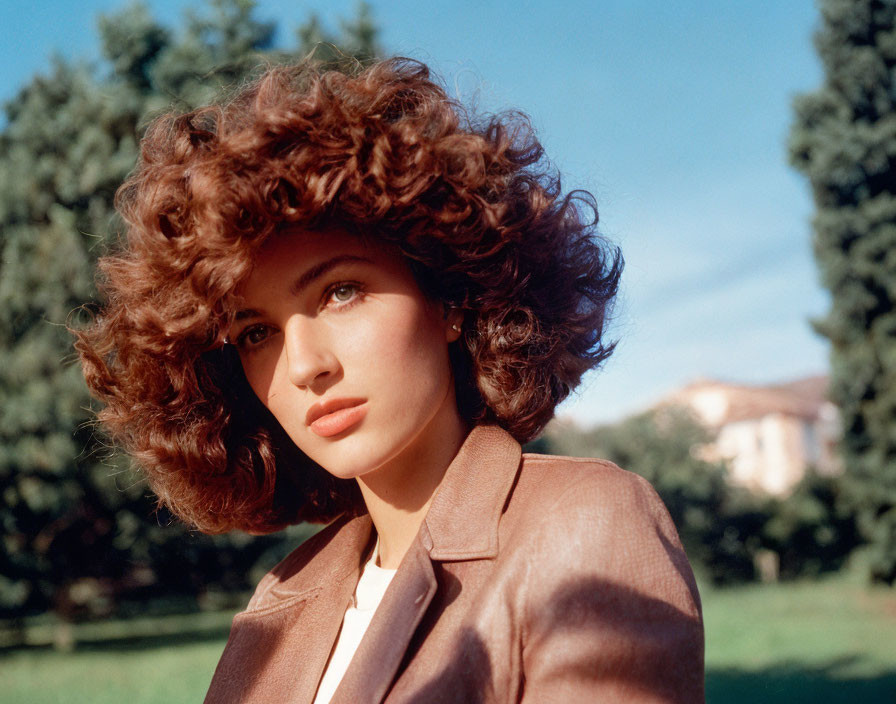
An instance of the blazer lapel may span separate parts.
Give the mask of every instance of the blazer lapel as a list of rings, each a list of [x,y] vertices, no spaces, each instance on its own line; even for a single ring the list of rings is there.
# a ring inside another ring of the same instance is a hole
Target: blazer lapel
[[[313,701],[323,672],[340,629],[344,614],[350,603],[360,571],[326,585],[314,600],[306,605],[301,616],[301,627],[290,633],[287,651],[292,661],[295,680],[291,687],[278,690],[282,697],[282,692],[293,692],[286,700],[298,704],[305,704]],[[275,701],[267,698],[266,703]]]
[[[520,446],[507,432],[495,426],[481,426],[473,429],[446,473],[417,537],[406,555],[375,614],[365,635],[332,699],[330,704],[380,704],[390,689],[412,638],[435,594],[438,586],[432,560],[446,561],[494,558],[498,552],[498,524],[505,500],[516,478],[520,463]]]
[[[332,699],[330,704],[379,704],[385,696],[394,679],[411,639],[436,592],[437,584],[432,564],[426,550],[419,540],[412,545],[376,611],[369,627],[350,665]]]
[[[276,577],[248,610],[235,616],[227,647],[219,663],[206,698],[206,704],[269,704],[273,702],[293,702],[304,704],[312,701],[359,577],[361,558],[370,540],[372,524],[366,515],[351,520],[309,562],[292,563],[288,559],[275,569]]]
[[[472,431],[449,467],[426,516],[418,539],[423,539],[431,559],[443,562],[488,559],[496,557],[499,551],[498,538],[499,525],[506,501],[517,478],[521,462],[521,447],[509,433],[497,426],[477,426]]]

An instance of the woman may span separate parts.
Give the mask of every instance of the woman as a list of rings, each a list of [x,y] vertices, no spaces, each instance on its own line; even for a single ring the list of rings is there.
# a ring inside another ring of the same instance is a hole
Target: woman
[[[520,444],[534,438],[587,370],[599,364],[612,349],[600,339],[621,268],[619,257],[593,234],[593,202],[588,194],[566,195],[543,167],[541,147],[519,114],[475,122],[413,61],[391,59],[351,76],[304,67],[271,69],[227,103],[156,120],[143,141],[140,162],[117,196],[128,234],[122,250],[101,261],[106,306],[78,341],[90,389],[106,405],[99,418],[144,468],[160,500],[199,530],[268,532],[297,521],[331,522],[263,578],[245,612],[237,616],[206,702],[486,702],[701,701],[703,639],[699,599],[691,571],[665,509],[646,482],[603,461],[521,455]]]

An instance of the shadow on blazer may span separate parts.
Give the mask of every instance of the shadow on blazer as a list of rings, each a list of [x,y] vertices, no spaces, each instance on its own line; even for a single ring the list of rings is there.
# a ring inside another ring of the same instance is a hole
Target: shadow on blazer
[[[703,701],[703,627],[699,597],[693,575],[665,507],[646,481],[605,461],[524,454],[512,436],[495,426],[474,427],[446,474],[414,542],[402,562],[332,700],[332,704],[604,702],[678,702],[690,704]],[[246,610],[235,617],[230,637],[207,694],[206,704],[311,703],[374,537],[369,515],[340,518],[299,547],[262,579]]]

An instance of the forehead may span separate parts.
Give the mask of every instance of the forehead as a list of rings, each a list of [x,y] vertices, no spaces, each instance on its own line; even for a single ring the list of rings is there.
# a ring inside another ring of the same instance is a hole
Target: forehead
[[[256,255],[255,268],[286,259],[293,263],[310,262],[336,254],[343,253],[371,256],[378,250],[383,248],[360,237],[341,230],[316,230],[288,229],[270,236]]]
[[[339,266],[355,263],[374,266],[384,274],[403,277],[409,274],[409,268],[396,248],[385,245],[369,238],[364,238],[339,230],[312,231],[295,229],[272,235],[257,253],[250,276],[236,291],[241,298],[250,299],[269,291],[308,282],[319,274]]]

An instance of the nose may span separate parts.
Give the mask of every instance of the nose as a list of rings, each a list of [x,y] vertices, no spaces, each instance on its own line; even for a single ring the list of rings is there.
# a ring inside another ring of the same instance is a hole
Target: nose
[[[293,385],[300,387],[308,387],[335,374],[339,367],[339,362],[329,343],[326,335],[309,321],[300,316],[294,316],[287,323],[284,332],[288,378]]]

